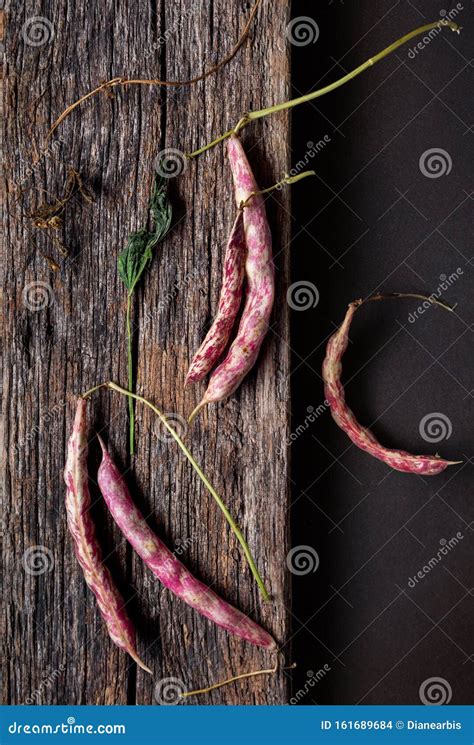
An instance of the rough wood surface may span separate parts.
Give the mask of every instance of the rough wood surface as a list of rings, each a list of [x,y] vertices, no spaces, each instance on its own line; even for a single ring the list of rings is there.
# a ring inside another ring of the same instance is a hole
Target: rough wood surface
[[[98,83],[119,74],[186,78],[221,58],[235,42],[252,5],[241,0],[160,3],[104,2],[96,4],[42,3],[44,44],[32,44],[31,18],[39,15],[38,6],[30,0],[7,9],[7,84],[6,335],[8,348],[4,376],[6,424],[4,575],[5,579],[6,702],[15,703],[91,704],[156,703],[155,685],[171,677],[184,689],[202,687],[226,677],[273,664],[267,655],[220,631],[165,591],[124,543],[108,515],[92,478],[95,518],[104,553],[137,625],[140,656],[155,670],[154,680],[139,670],[111,642],[74,556],[66,525],[62,472],[75,395],[102,380],[127,381],[123,336],[125,296],[115,262],[129,232],[143,225],[155,157],[163,148],[194,149],[236,122],[243,112],[289,97],[289,53],[285,38],[289,4],[264,2],[245,48],[230,65],[202,84],[168,93],[155,87],[134,87],[86,102],[58,129],[46,154],[35,163],[45,132],[64,106]],[[138,455],[128,475],[142,509],[170,547],[179,547],[183,561],[226,598],[261,622],[282,642],[290,638],[289,577],[285,562],[288,545],[288,454],[282,445],[288,437],[288,308],[284,299],[288,275],[289,195],[285,191],[267,200],[276,257],[279,293],[272,329],[255,370],[228,403],[210,408],[186,435],[186,440],[242,527],[275,601],[263,608],[239,547],[213,501],[173,444],[163,439],[153,414],[137,409]],[[199,400],[205,384],[182,390],[188,363],[201,340],[217,305],[224,245],[234,214],[230,176],[222,146],[196,161],[170,185],[176,210],[174,231],[160,247],[138,295],[135,310],[138,390],[181,420]],[[68,165],[77,168],[97,197],[93,206],[76,199],[65,210],[62,234],[71,256],[63,260],[48,235],[31,227],[26,215],[45,198],[60,193]],[[246,129],[243,138],[262,186],[275,182],[289,167],[288,119],[280,114]],[[240,682],[188,703],[275,704],[288,702],[288,678],[283,674]],[[132,466],[127,459],[127,411],[124,399],[102,392],[90,404],[91,433],[102,429],[124,470]],[[62,267],[51,272],[41,254],[51,255]],[[91,443],[91,471],[98,466],[96,441]]]

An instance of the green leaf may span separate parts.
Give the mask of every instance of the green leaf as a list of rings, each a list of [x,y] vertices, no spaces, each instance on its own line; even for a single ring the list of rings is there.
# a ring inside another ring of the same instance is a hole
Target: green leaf
[[[141,229],[130,236],[126,247],[119,256],[118,261],[118,271],[129,292],[133,292],[135,286],[152,257],[151,242],[153,234],[145,229]]]
[[[129,236],[128,242],[124,250],[118,256],[118,271],[129,293],[132,294],[138,282],[152,260],[153,255],[152,250],[164,237],[170,228],[172,217],[172,207],[167,195],[167,181],[156,173],[149,207],[154,224],[152,231],[142,228]]]
[[[168,181],[157,173],[155,177],[153,190],[150,202],[150,209],[154,223],[155,223],[154,232],[153,246],[162,240],[167,233],[171,225],[172,215],[172,207],[167,194],[167,185]]]

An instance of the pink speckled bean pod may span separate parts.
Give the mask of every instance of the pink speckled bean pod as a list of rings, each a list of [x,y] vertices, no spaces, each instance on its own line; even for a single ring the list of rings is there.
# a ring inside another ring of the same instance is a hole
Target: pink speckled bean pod
[[[64,477],[67,486],[66,497],[66,505],[68,526],[73,538],[76,556],[83,570],[86,582],[95,595],[101,614],[106,622],[109,634],[114,643],[129,654],[142,669],[151,674],[153,673],[139,658],[136,649],[134,627],[126,613],[123,599],[115,586],[109,571],[102,561],[101,551],[95,533],[95,527],[89,512],[91,501],[88,483],[87,452],[86,399],[78,399],[72,434],[69,439]]]
[[[256,361],[259,351],[267,332],[275,295],[274,280],[274,268],[272,256],[271,235],[261,194],[250,196],[259,190],[239,137],[232,135],[228,141],[228,152],[234,181],[236,202],[238,207],[246,203],[243,213],[244,230],[247,249],[247,255],[245,267],[247,280],[246,299],[238,331],[226,357],[211,375],[208,387],[202,400],[191,416],[192,419],[200,408],[209,403],[224,400],[234,392]]]
[[[211,589],[195,578],[177,558],[152,531],[133,501],[123,478],[110,456],[101,439],[103,457],[98,474],[98,481],[101,492],[115,521],[131,545],[159,580],[178,597],[207,618],[228,631],[255,645],[271,650],[276,649],[276,643],[270,635],[247,616],[220,598]]]
[[[223,281],[217,314],[212,325],[192,361],[184,383],[197,382],[204,378],[214,366],[226,347],[241,304],[246,246],[243,225],[243,211],[239,210],[230,234],[225,253],[223,273]]]
[[[347,348],[349,340],[348,334],[354,314],[363,301],[358,300],[349,304],[347,312],[341,327],[331,337],[328,342],[322,372],[326,400],[329,404],[332,416],[337,425],[344,431],[356,446],[378,459],[386,463],[392,468],[399,471],[429,476],[438,474],[454,463],[442,459],[438,456],[413,455],[404,451],[385,448],[368,429],[360,425],[351,409],[346,405],[344,388],[341,381],[342,369],[342,358]]]

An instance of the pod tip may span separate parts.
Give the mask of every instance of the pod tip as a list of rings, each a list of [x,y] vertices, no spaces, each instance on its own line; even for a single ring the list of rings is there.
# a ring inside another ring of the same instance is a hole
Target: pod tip
[[[153,673],[151,669],[147,667],[143,661],[139,658],[137,654],[129,650],[129,653],[132,658],[137,664],[143,670],[151,675],[153,675]]]

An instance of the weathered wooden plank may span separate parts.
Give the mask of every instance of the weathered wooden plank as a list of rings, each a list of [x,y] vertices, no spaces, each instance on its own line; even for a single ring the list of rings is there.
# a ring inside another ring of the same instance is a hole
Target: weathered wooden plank
[[[97,83],[118,74],[183,78],[216,61],[234,43],[249,11],[248,2],[144,4],[102,2],[100,6],[54,3],[43,5],[45,43],[36,46],[26,42],[37,9],[29,0],[8,10],[8,187],[6,265],[8,358],[5,365],[6,437],[6,633],[8,645],[7,700],[13,703],[152,703],[155,682],[173,677],[185,688],[199,687],[231,675],[269,665],[268,656],[220,632],[162,589],[120,538],[93,486],[99,536],[138,629],[140,651],[157,674],[154,681],[138,672],[111,643],[73,555],[66,529],[62,475],[64,452],[75,394],[104,379],[126,380],[123,328],[125,295],[116,270],[116,258],[129,232],[142,225],[156,156],[165,146],[189,151],[237,121],[243,111],[289,97],[289,56],[284,36],[289,10],[285,3],[264,3],[248,44],[228,67],[196,87],[166,94],[154,87],[136,87],[88,102],[66,120],[45,157],[31,167],[44,132],[63,106]],[[289,636],[289,588],[285,560],[287,550],[288,454],[277,450],[288,434],[288,345],[288,311],[283,297],[288,276],[289,196],[283,193],[267,201],[277,258],[279,295],[272,329],[256,369],[229,403],[210,409],[185,437],[240,523],[275,601],[263,608],[238,546],[218,509],[173,445],[160,439],[157,424],[146,410],[138,409],[138,454],[129,475],[142,509],[171,547],[182,543],[182,559],[219,592],[267,626],[281,643]],[[162,244],[136,303],[139,390],[167,410],[183,418],[198,400],[202,385],[182,393],[187,364],[216,308],[225,240],[234,210],[224,147],[217,148],[194,163],[171,186],[177,217],[172,235]],[[72,255],[63,262],[48,237],[32,229],[24,215],[45,197],[60,192],[68,164],[78,169],[97,196],[93,207],[76,199],[64,214],[64,236]],[[274,182],[289,167],[288,122],[284,114],[249,127],[242,136],[262,185]],[[288,700],[287,679],[282,675],[245,681],[189,703],[284,703]],[[123,467],[128,469],[126,402],[101,393],[91,403],[91,431],[103,427]],[[49,570],[37,575],[24,570],[25,551],[36,545]],[[51,273],[40,253],[51,255],[62,265],[59,273]],[[99,462],[96,444],[92,441],[91,468]],[[35,311],[40,290],[47,301]],[[26,191],[19,199],[18,184]]]

